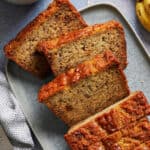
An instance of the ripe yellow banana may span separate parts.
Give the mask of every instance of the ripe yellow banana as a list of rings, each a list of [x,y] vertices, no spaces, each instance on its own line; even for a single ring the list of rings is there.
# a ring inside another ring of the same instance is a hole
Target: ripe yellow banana
[[[146,29],[150,32],[150,15],[147,15],[149,14],[145,11],[144,4],[144,3],[140,1],[137,1],[136,6],[136,13],[141,23],[145,28]]]
[[[150,0],[145,0],[143,1],[145,9],[149,16],[150,16]]]

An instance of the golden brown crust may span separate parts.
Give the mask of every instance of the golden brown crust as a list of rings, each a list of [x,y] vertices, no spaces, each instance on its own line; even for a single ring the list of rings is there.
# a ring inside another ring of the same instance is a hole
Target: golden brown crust
[[[121,37],[119,38],[122,38],[122,48],[120,51],[121,60],[118,60],[122,62],[121,65],[122,68],[124,69],[127,65],[127,60],[126,43],[125,36],[124,32],[123,27],[120,23],[114,20],[101,24],[96,24],[92,26],[88,26],[88,27],[81,29],[77,31],[74,31],[70,33],[68,33],[64,36],[62,36],[58,38],[51,40],[44,40],[38,43],[37,48],[37,49],[39,52],[43,52],[49,63],[52,70],[55,75],[58,75],[58,71],[56,67],[52,64],[53,60],[56,60],[53,58],[57,56],[53,55],[55,56],[51,55],[50,51],[55,50],[53,51],[57,51],[57,49],[62,47],[66,44],[68,44],[81,38],[84,38],[89,36],[93,34],[99,33],[100,32],[102,33],[108,31],[106,30],[110,30],[117,29],[120,33]]]
[[[60,91],[63,90],[68,87],[72,84],[77,82],[82,79],[86,77],[96,73],[104,69],[106,69],[110,67],[110,66],[114,64],[115,65],[119,65],[119,64],[115,57],[113,56],[111,51],[107,51],[102,54],[96,56],[91,60],[86,61],[80,64],[75,68],[73,68],[69,70],[65,73],[63,73],[59,75],[52,81],[42,87],[39,92],[38,97],[39,101],[41,102],[46,100],[51,96]]]
[[[76,9],[70,2],[69,0],[54,0],[53,3],[50,4],[47,9],[42,12],[31,22],[20,32],[18,34],[15,39],[11,40],[4,48],[7,55],[7,51],[9,51],[18,46],[16,45],[23,41],[27,34],[28,34],[33,30],[36,28],[47,19],[47,17],[51,15],[56,12],[60,5],[65,3],[66,4],[70,7],[73,12],[78,16],[78,18],[82,24],[86,27],[87,25]],[[21,42],[20,40],[21,38]]]
[[[26,25],[27,26],[23,29],[21,30],[23,31],[19,32],[15,38],[16,39],[12,39],[8,44],[6,44],[4,48],[6,56],[11,59],[13,59],[12,52],[17,47],[24,41],[24,39],[26,36],[28,34],[33,30],[36,28],[47,19],[47,16],[49,16],[55,12],[56,12],[58,8],[56,4],[56,1],[54,1],[54,2],[50,4],[48,8],[39,14],[33,21]]]
[[[150,140],[148,141],[147,141],[141,144],[133,150],[150,150]]]
[[[100,147],[103,147],[101,140],[103,138],[107,136],[107,133],[101,129],[100,129],[98,124],[95,122],[90,122],[83,127],[85,128],[81,128],[79,129],[71,135],[65,135],[65,137],[69,145],[72,150],[88,150],[88,149],[90,150],[90,147],[95,147],[96,150]]]
[[[60,5],[64,4],[68,5],[68,6],[72,11],[78,18],[82,25],[86,27],[87,25],[76,9],[70,2],[69,0],[54,0],[48,7],[47,9],[42,12],[31,22],[20,32],[19,32],[15,38],[11,40],[8,44],[5,45],[4,50],[6,56],[10,59],[17,63],[20,66],[25,69],[25,70],[30,72],[35,75],[41,76],[42,75],[38,72],[34,72],[34,70],[30,69],[31,68],[25,66],[24,64],[20,63],[20,61],[16,60],[16,59],[13,54],[16,48],[21,45],[21,44],[30,32],[34,30],[39,27],[42,23],[44,23],[47,18],[54,13],[59,9]],[[42,74],[44,77],[45,71],[47,72],[49,68],[49,67],[48,63],[44,60],[43,70],[45,70]],[[41,57],[45,58],[42,56],[41,56]]]
[[[135,120],[137,116],[141,117],[146,115],[150,113],[150,107],[147,102],[147,100],[143,93],[138,91],[136,95],[131,97],[131,100],[128,100],[120,104],[120,111],[113,109],[109,111],[111,112],[106,113],[103,115],[99,117],[97,117],[97,121],[102,127],[102,128],[107,130],[107,132],[111,133],[115,131],[121,129],[119,128],[128,122],[131,122]],[[120,119],[121,121],[118,120]],[[116,115],[117,114],[119,115]]]
[[[101,140],[115,132],[125,127],[131,123],[136,121],[145,116],[150,114],[150,105],[149,105],[147,100],[143,93],[140,91],[134,93],[118,104],[111,107],[105,111],[105,110],[97,114],[90,118],[85,120],[82,124],[80,123],[71,128],[65,136],[65,138],[69,145],[73,150],[77,150],[85,146],[85,144],[88,146],[93,137],[93,140],[97,140],[96,144],[98,141],[101,146]],[[121,137],[120,132],[118,132],[118,133],[115,137],[116,139]],[[96,127],[94,129],[88,128],[93,125]],[[126,131],[122,133],[126,134]],[[98,134],[93,134],[93,133],[97,133]],[[127,133],[132,133],[130,132],[129,132]],[[90,141],[89,140],[90,137]]]
[[[114,150],[118,149],[123,150],[126,148],[127,149],[133,149],[135,148],[142,143],[146,141],[150,140],[150,124],[148,120],[149,119],[144,118],[140,120],[130,124],[126,127],[112,134],[107,136],[106,138],[102,139],[102,142],[106,150]]]
[[[86,28],[75,31],[72,32],[58,38],[51,40],[46,40],[46,41],[44,40],[40,42],[39,43],[37,46],[37,50],[42,51],[45,53],[47,53],[49,50],[60,47],[64,44],[68,43],[72,41],[74,41],[82,37],[86,37],[92,34],[97,33],[100,31],[102,32],[112,29],[116,28],[121,31],[124,36],[124,33],[122,25],[118,22],[114,20],[101,24],[94,24],[96,25],[86,27]]]

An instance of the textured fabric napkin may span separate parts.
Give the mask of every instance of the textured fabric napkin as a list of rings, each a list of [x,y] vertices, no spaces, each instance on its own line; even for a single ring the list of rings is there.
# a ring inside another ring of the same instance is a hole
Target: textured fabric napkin
[[[27,124],[24,116],[20,108],[18,103],[17,103],[15,98],[12,93],[7,81],[4,73],[2,72],[0,72],[0,123],[6,132],[10,140],[13,145],[15,150],[23,149],[27,150],[32,148],[34,146],[31,134],[29,128]]]

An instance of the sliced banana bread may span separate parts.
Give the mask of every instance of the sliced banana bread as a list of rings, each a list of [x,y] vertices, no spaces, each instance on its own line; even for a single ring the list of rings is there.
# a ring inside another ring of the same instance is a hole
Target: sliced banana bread
[[[89,148],[87,147],[95,147],[95,149],[97,149],[101,146],[102,146],[101,140],[111,134],[125,127],[131,123],[136,121],[145,116],[150,114],[150,105],[149,105],[147,100],[143,93],[140,91],[138,91],[131,94],[126,98],[115,104],[96,114],[81,122],[72,127],[65,136],[65,138],[72,150],[85,150]]]
[[[100,55],[95,56],[93,59],[84,62],[80,64],[75,68],[70,69],[65,73],[63,73],[58,76],[52,81],[41,88],[38,95],[40,102],[43,102],[58,116],[67,124],[70,126],[86,118],[95,113],[100,111],[119,100],[129,95],[129,91],[126,79],[124,74],[120,68],[118,62],[114,56],[113,56],[111,51],[106,51]]]
[[[141,144],[149,140],[150,140],[150,121],[149,123],[148,119],[143,119],[136,122],[132,123],[126,127],[108,136],[102,140],[103,146],[104,146],[106,150],[133,150]]]
[[[115,21],[110,21],[108,22],[103,24],[99,24],[92,26],[87,27],[83,29],[67,34],[64,36],[53,40],[43,41],[39,43],[37,49],[40,51],[44,52],[44,53],[48,60],[55,75],[57,75],[63,72],[64,72],[70,68],[74,67],[78,64],[86,60],[90,59],[97,54],[101,53],[102,52],[107,49],[111,50],[115,55],[120,62],[122,68],[125,68],[127,64],[126,47],[125,37],[122,25],[119,23]]]
[[[71,31],[77,30],[83,28],[87,26],[86,24],[80,15],[74,7],[70,2],[69,0],[54,0],[47,9],[40,14],[30,23],[16,36],[16,38],[9,42],[5,47],[5,53],[7,57],[15,62],[24,69],[40,77],[45,76],[49,68],[49,66],[44,56],[36,52],[36,47],[37,43],[43,39],[48,39],[46,38],[52,39]]]
[[[150,140],[148,141],[147,141],[141,144],[133,150],[150,150]]]

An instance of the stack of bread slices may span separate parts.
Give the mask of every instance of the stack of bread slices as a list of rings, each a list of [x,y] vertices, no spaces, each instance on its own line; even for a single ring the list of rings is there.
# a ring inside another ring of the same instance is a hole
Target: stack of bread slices
[[[105,23],[88,26],[83,19],[80,14],[70,2],[69,0],[54,0],[45,11],[41,13],[18,34],[15,39],[9,42],[4,48],[6,56],[27,71],[39,77],[45,77],[50,69],[51,69],[55,77],[52,81],[42,86],[38,94],[39,101],[47,105],[52,112],[53,112],[68,125],[72,128],[66,133],[65,138],[72,150],[145,150],[150,149],[150,124],[146,116],[150,114],[150,106],[144,94],[140,91],[130,93],[126,77],[123,70],[127,65],[127,57],[125,36],[123,27],[119,22],[112,20]]]

